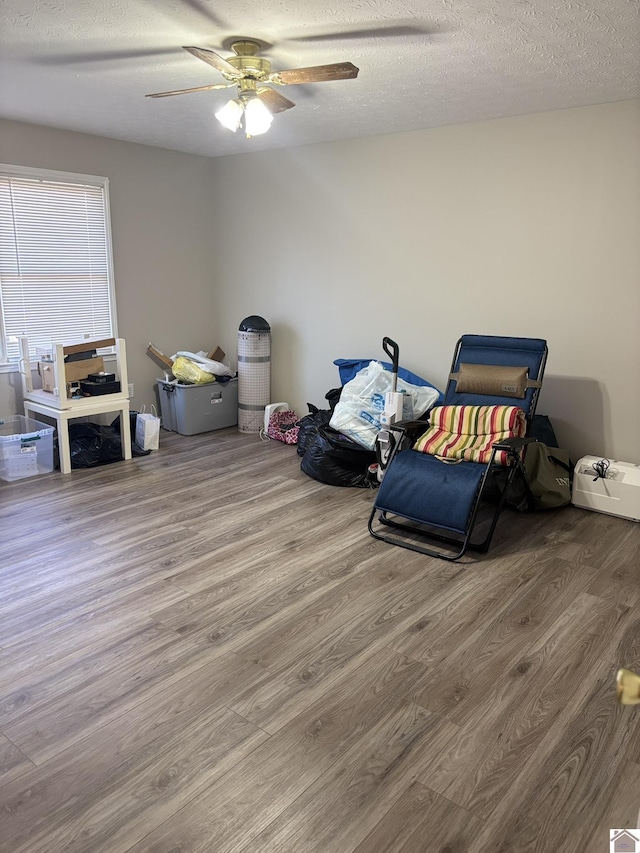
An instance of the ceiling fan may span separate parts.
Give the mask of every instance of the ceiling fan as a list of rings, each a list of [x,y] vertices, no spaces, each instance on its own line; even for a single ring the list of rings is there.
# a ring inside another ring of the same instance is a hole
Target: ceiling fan
[[[236,54],[225,59],[211,50],[190,46],[182,48],[197,58],[216,68],[228,82],[146,95],[146,97],[156,98],[237,86],[237,97],[228,101],[215,115],[223,125],[234,132],[241,126],[248,138],[266,132],[269,128],[275,114],[295,107],[294,103],[267,84],[288,85],[343,80],[357,77],[359,69],[350,62],[346,62],[273,72],[269,59],[259,56],[260,43],[249,39],[234,41],[230,47]]]

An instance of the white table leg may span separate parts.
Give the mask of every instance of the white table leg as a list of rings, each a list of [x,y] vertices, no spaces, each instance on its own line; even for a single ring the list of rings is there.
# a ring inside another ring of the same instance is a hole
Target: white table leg
[[[70,449],[68,419],[63,416],[57,418],[58,434],[58,443],[61,473],[68,474],[72,472]]]
[[[121,409],[120,424],[121,441],[124,459],[127,460],[132,459],[130,422],[129,413],[129,407]]]

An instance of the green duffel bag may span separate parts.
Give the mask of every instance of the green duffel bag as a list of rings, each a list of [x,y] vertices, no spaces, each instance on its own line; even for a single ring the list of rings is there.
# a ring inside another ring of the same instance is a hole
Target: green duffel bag
[[[507,496],[507,503],[515,508],[523,511],[529,509],[540,510],[555,509],[570,504],[573,468],[568,451],[558,448],[551,448],[541,442],[533,442],[525,447],[524,465],[530,496],[519,478],[516,478]]]

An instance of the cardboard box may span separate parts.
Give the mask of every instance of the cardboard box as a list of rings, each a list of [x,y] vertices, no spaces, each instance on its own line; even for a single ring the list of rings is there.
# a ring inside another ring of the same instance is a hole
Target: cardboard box
[[[65,356],[73,354],[84,353],[88,351],[94,351],[101,348],[105,348],[115,346],[116,342],[116,338],[110,338],[94,341],[88,341],[78,344],[64,346],[63,349]]]
[[[208,359],[220,362],[224,362],[223,361],[225,357],[225,353],[219,346],[214,349],[209,351],[206,356]]]
[[[92,358],[71,362],[65,362],[64,366],[66,383],[77,382],[88,378],[89,374],[94,373],[98,373],[104,371],[104,360],[100,355]]]
[[[42,389],[47,392],[52,393],[54,392],[55,382],[55,374],[53,362],[38,362],[38,372],[41,378],[42,384]]]
[[[173,364],[172,360],[169,358],[151,343],[149,343],[146,353],[158,364],[169,372],[171,372]]]
[[[77,382],[88,378],[89,374],[98,373],[104,371],[104,361],[102,357],[99,356],[91,358],[64,364],[65,380],[67,384],[71,382]],[[38,370],[42,383],[42,389],[50,393],[55,393],[55,372],[53,362],[38,362]]]

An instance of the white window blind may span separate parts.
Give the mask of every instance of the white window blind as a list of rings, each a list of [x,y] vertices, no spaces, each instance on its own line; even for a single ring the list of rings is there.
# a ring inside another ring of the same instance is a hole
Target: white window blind
[[[52,343],[72,343],[115,336],[115,326],[107,188],[107,179],[63,174],[64,178],[51,177],[61,174],[16,168],[10,172],[0,166],[0,285],[2,334],[0,360],[17,362],[19,355],[18,336],[28,336],[32,356],[38,348],[50,349]]]

